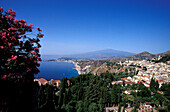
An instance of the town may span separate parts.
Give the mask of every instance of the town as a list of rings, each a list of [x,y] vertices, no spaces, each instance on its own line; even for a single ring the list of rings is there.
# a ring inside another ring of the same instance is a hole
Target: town
[[[114,81],[112,82],[113,84],[118,83],[122,84],[123,82],[123,81],[128,84],[137,83],[139,84],[141,82],[147,87],[151,86],[150,85],[150,82],[153,77],[156,81],[158,81],[160,85],[159,86],[160,88],[163,83],[170,83],[170,61],[167,61],[167,63],[157,63],[145,60],[139,61],[132,61],[128,60],[123,63],[120,62],[119,64],[121,65],[125,65],[125,67],[133,67],[135,66],[136,71],[138,71],[137,75],[136,75],[132,77],[122,78],[122,80],[120,81]]]
[[[125,95],[126,96],[121,96],[122,98],[124,97],[133,96],[132,93],[135,93],[140,94],[138,93],[144,90],[138,89],[132,89],[132,85],[133,86],[137,84],[139,87],[141,84],[147,88],[150,89],[151,83],[153,80],[158,83],[158,88],[162,88],[160,87],[164,84],[170,84],[170,61],[162,62],[157,62],[153,61],[155,60],[154,58],[151,60],[137,60],[135,61],[129,60],[117,62],[117,64],[123,66],[125,69],[127,73],[133,73],[133,76],[126,75],[128,76],[124,77],[123,77],[118,80],[111,81],[111,85],[107,86],[109,87],[111,91],[113,87],[111,86],[117,85],[121,85],[122,92],[121,95]],[[124,111],[126,112],[130,112],[135,109],[134,108],[131,103],[127,103],[126,102],[127,106],[123,108],[124,107],[119,108],[119,106],[115,105],[112,106],[110,105],[105,106],[105,108],[106,112],[115,111],[113,112],[118,112],[118,110]],[[34,79],[34,81],[38,81],[39,86],[45,86],[46,84],[51,85],[58,88],[63,88],[59,85],[63,82],[59,80],[55,80],[51,79],[52,80],[48,81],[42,78],[39,79]],[[138,105],[138,112],[149,111],[158,112],[153,105],[149,104],[152,102],[143,102]],[[56,60],[59,61],[70,62],[74,64],[79,71],[79,73],[84,70],[90,68],[90,65],[88,65],[83,68],[81,68],[78,61],[68,60],[63,60],[59,59],[61,60]],[[164,95],[165,94],[163,91],[156,89],[156,92],[151,92],[151,96],[149,97],[154,97],[154,94],[160,94]],[[70,87],[73,85],[71,79],[66,79],[67,81],[68,87]],[[156,60],[159,60],[163,57],[158,56],[160,57]],[[82,78],[83,74],[79,74],[80,78],[81,76]],[[156,106],[161,107],[160,103]],[[60,93],[57,90],[56,94]],[[88,74],[84,72],[84,76],[85,75]],[[112,97],[112,94],[109,96]],[[128,71],[131,70],[133,71]]]

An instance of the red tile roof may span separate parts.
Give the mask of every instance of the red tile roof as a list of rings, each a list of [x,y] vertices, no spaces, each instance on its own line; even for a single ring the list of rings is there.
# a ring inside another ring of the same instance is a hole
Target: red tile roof
[[[41,79],[36,79],[33,81],[38,81],[39,85],[42,85],[40,84],[44,85],[49,82],[45,79],[43,78],[39,78]]]

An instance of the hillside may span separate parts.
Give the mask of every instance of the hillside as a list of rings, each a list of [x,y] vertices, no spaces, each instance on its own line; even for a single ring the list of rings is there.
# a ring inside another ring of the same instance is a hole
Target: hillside
[[[150,60],[154,58],[158,58],[159,56],[163,57],[162,59],[163,61],[161,62],[167,61],[165,60],[169,60],[170,52],[170,51],[168,51],[164,53],[156,54],[152,54],[148,52],[144,51],[144,52],[131,56],[124,58],[109,59],[101,60],[90,60],[79,62],[79,64],[82,69],[84,73],[88,73],[90,72],[94,74],[100,74],[106,72],[112,73],[117,72],[124,72],[125,70],[128,71],[133,71],[132,68],[126,68],[123,66],[117,63],[121,62],[119,61],[123,62],[127,60],[145,60],[149,59]]]
[[[130,57],[127,57],[127,59],[132,60],[138,60],[151,59],[157,56],[156,54],[152,54],[146,51],[143,52]]]
[[[158,58],[159,56],[163,57],[164,56],[169,56],[170,54],[170,50],[167,51],[163,53],[156,54],[152,54],[146,51],[143,52],[132,56],[130,56],[124,59],[133,60],[143,60],[146,59],[144,60],[150,59],[151,60],[153,58]]]
[[[170,50],[167,51],[163,53],[158,54],[158,55],[163,56],[170,55]]]

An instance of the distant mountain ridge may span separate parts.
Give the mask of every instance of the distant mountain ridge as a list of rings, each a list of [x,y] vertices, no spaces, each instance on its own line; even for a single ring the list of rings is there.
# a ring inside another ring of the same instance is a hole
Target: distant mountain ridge
[[[136,53],[125,52],[127,51],[122,51],[111,49],[103,49],[105,50],[100,50],[94,51],[83,53],[78,54],[64,55],[43,55],[41,56],[45,59],[51,59],[64,58],[68,58],[83,59],[93,59],[95,60],[100,59],[98,60],[103,59],[112,59],[119,58],[123,58],[134,55]]]
[[[94,51],[90,52],[78,54],[68,55],[66,57],[74,58],[78,58],[91,59],[106,59],[117,58],[121,58],[134,55],[134,53],[133,53],[122,51],[110,49],[106,49],[102,50]]]
[[[61,58],[72,59],[76,58],[74,59],[88,59],[97,60],[106,59],[110,59],[125,58],[131,60],[137,60],[150,59],[160,56],[170,55],[170,50],[167,51],[167,52],[156,54],[152,54],[146,51],[142,52],[137,54],[124,51],[122,51],[111,49],[106,49],[102,50],[94,51],[90,52],[77,54],[67,55],[43,55],[41,56],[45,59],[56,59]]]

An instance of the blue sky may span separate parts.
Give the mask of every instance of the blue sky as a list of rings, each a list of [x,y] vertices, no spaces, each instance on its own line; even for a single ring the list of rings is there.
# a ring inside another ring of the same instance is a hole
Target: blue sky
[[[170,49],[170,0],[0,0],[0,4],[6,11],[10,8],[16,11],[17,15],[16,19],[25,19],[29,25],[29,23],[33,23],[35,27],[39,26],[43,31],[45,35],[41,42],[42,46],[41,51],[42,54],[69,54],[80,53],[104,49],[112,49],[131,52],[135,53],[139,53],[145,51],[153,53],[159,53],[164,52]]]

